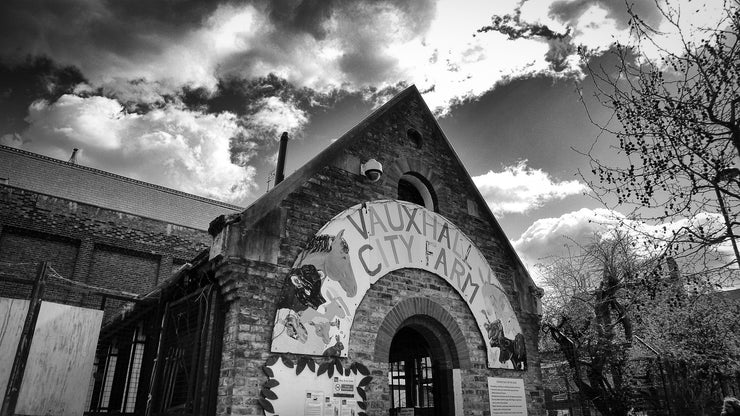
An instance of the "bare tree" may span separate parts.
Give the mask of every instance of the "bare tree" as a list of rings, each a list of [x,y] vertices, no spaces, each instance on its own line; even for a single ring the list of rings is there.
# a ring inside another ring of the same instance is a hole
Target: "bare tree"
[[[588,51],[579,49],[600,103],[612,111],[613,118],[607,122],[593,121],[609,134],[602,135],[601,141],[616,138],[612,146],[622,156],[620,163],[590,150],[591,176],[583,176],[594,192],[608,206],[632,207],[637,219],[655,222],[684,222],[681,226],[666,230],[663,236],[665,248],[671,256],[688,256],[697,262],[698,254],[714,256],[698,269],[704,274],[709,267],[737,265],[740,261],[738,245],[740,198],[740,50],[740,9],[735,1],[725,1],[722,18],[714,27],[687,30],[681,10],[666,2],[656,1],[656,5],[673,36],[669,37],[651,27],[630,9],[630,26],[634,41],[627,45],[616,43],[610,52],[615,66],[594,66]],[[681,42],[678,49],[663,45],[666,39]],[[729,257],[721,252],[731,248]],[[725,259],[724,265],[712,260]]]
[[[647,262],[634,253],[630,238],[618,232],[606,238],[597,236],[591,244],[582,248],[582,252],[558,259],[544,267],[543,274],[547,289],[557,294],[547,299],[543,329],[557,345],[572,371],[572,379],[583,399],[590,400],[603,415],[626,415],[630,408],[630,384],[626,373],[629,355],[633,341],[633,326],[631,312],[633,301],[629,288],[639,281]]]
[[[594,237],[592,242],[573,251],[568,255],[541,266],[546,294],[544,306],[543,329],[546,335],[544,344],[562,354],[570,370],[570,377],[583,399],[589,400],[603,415],[625,415],[633,405],[640,406],[651,386],[662,383],[656,402],[668,408],[667,414],[703,414],[720,393],[718,385],[723,379],[732,381],[740,361],[740,303],[724,296],[703,279],[686,280],[674,258],[651,254],[624,230],[616,229]],[[645,377],[645,365],[651,365],[671,375],[670,380]]]

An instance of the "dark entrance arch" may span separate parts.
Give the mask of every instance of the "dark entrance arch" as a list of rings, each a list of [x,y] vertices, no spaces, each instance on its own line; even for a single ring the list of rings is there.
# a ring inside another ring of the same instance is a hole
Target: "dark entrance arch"
[[[421,416],[432,416],[441,414],[438,408],[445,407],[444,404],[451,395],[451,392],[443,391],[440,387],[445,383],[440,379],[444,376],[439,366],[439,360],[432,356],[431,348],[422,335],[410,325],[398,331],[392,341],[389,360],[390,416],[398,416],[403,408],[414,408],[414,415]]]
[[[375,351],[376,360],[388,363],[389,400],[388,407],[390,416],[399,415],[402,408],[414,408],[414,416],[442,416],[455,414],[455,388],[453,380],[453,370],[469,366],[469,357],[464,337],[454,320],[441,306],[426,298],[405,299],[394,307],[381,325]]]

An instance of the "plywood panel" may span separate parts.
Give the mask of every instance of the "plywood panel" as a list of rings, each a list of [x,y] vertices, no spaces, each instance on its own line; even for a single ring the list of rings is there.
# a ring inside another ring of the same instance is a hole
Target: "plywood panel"
[[[61,416],[72,415],[78,416],[82,414],[89,385],[97,342],[103,315],[102,311],[82,308],[48,302],[43,302],[32,342],[16,409],[16,414]]]
[[[0,298],[0,402],[2,402],[2,397],[5,393],[22,331],[27,311],[30,303],[28,300]]]

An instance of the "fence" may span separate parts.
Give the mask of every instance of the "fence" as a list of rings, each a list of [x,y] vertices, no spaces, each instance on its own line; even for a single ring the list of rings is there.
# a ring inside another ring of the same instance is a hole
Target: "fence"
[[[66,415],[81,413],[92,372],[93,359],[107,299],[111,298],[126,301],[136,301],[137,295],[124,292],[94,287],[67,279],[54,270],[48,262],[32,263],[4,263],[0,264],[0,286],[3,296],[0,301],[5,310],[0,333],[0,347],[3,351],[0,375],[8,375],[0,380],[0,391],[3,395],[0,416],[9,416],[17,413]],[[98,299],[97,308],[81,307],[90,305],[94,298]],[[36,267],[35,275],[29,271]]]

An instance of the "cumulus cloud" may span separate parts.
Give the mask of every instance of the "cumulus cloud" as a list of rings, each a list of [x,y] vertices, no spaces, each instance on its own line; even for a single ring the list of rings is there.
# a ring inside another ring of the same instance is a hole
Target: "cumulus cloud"
[[[42,150],[54,157],[66,160],[72,148],[80,148],[78,163],[203,196],[238,203],[249,196],[254,187],[254,167],[241,167],[230,163],[229,140],[241,131],[235,115],[227,113],[216,115],[192,111],[171,104],[142,114],[128,113],[118,101],[101,96],[83,97],[68,94],[53,103],[42,101],[35,102],[29,110],[29,129],[23,133],[22,149],[38,152]]]
[[[533,169],[527,166],[525,160],[515,165],[504,167],[504,171],[498,172],[490,171],[483,175],[473,177],[474,182],[481,192],[493,212],[500,215],[507,213],[523,213],[540,207],[549,201],[562,199],[572,195],[580,194],[588,190],[587,186],[576,180],[568,181],[561,181],[553,180],[549,174],[539,169]]]
[[[538,73],[571,74],[579,70],[574,54],[576,44],[604,50],[616,39],[628,37],[626,6],[620,0],[535,0],[469,1],[462,8],[456,0],[429,0],[412,2],[398,0],[378,1],[254,0],[240,3],[185,0],[154,5],[144,0],[125,2],[90,2],[82,0],[61,0],[51,7],[39,0],[9,0],[0,5],[0,46],[4,59],[21,59],[28,54],[49,56],[57,62],[78,67],[95,88],[103,85],[123,103],[133,96],[149,102],[160,96],[173,95],[182,87],[215,89],[221,79],[232,77],[251,79],[274,74],[293,84],[326,93],[340,88],[355,92],[370,87],[381,89],[401,83],[418,85],[431,107],[444,114],[451,103],[477,98],[508,78]],[[472,36],[477,29],[490,24],[492,15],[516,16],[510,28],[532,28],[513,37],[497,32]],[[646,1],[633,6],[645,21],[667,31],[654,5]],[[693,23],[706,23],[716,16],[718,5],[708,5],[690,16]],[[145,80],[137,89],[116,80]],[[158,83],[155,96],[139,87]]]
[[[231,162],[241,166],[247,166],[251,160],[260,150],[269,150],[271,143],[279,139],[282,132],[287,132],[292,138],[300,137],[300,131],[308,121],[308,117],[305,111],[299,108],[296,102],[292,99],[283,99],[273,96],[258,99],[250,107],[247,114],[241,117],[241,131],[231,139]]]
[[[249,171],[253,158],[261,152],[272,152],[266,139],[286,130],[299,137],[314,108],[337,94],[358,94],[377,104],[406,85],[416,84],[433,110],[442,115],[454,104],[475,99],[512,78],[544,73],[554,76],[570,76],[578,67],[573,45],[584,43],[595,49],[611,43],[613,34],[625,33],[617,0],[580,1],[514,0],[466,2],[463,8],[456,0],[382,1],[253,0],[244,2],[205,2],[194,0],[167,2],[132,0],[125,2],[92,2],[85,0],[58,0],[52,4],[39,0],[8,0],[0,3],[0,64],[21,65],[28,56],[47,56],[57,67],[44,70],[57,78],[39,77],[33,97],[12,100],[18,107],[4,113],[3,142],[16,145],[21,134],[24,147],[33,146],[41,153],[60,155],[58,143],[84,142],[100,149],[126,149],[129,143],[166,142],[173,147],[180,138],[169,126],[188,129],[188,137],[219,136],[233,168]],[[550,200],[581,192],[577,181],[555,182],[540,172],[515,167],[498,175],[492,172],[477,178],[496,212],[525,212]],[[522,20],[551,31],[513,38],[497,32],[473,36],[477,29],[490,23],[491,15],[511,14],[518,9]],[[182,139],[178,172],[196,171],[191,160],[197,146],[191,142],[206,139]],[[501,188],[500,178],[526,182],[515,189]],[[211,133],[197,127],[210,123],[220,126]],[[569,35],[542,41],[545,33]],[[0,94],[18,94],[26,89],[16,88]],[[72,96],[58,97],[73,92],[80,100],[73,103]],[[285,83],[264,82],[270,76]],[[30,103],[37,99],[47,100],[29,108]],[[26,133],[25,115],[32,124]],[[90,102],[100,106],[95,113]],[[245,84],[244,92],[234,87]],[[174,119],[169,125],[159,120]],[[111,134],[99,133],[109,127]]]
[[[561,256],[567,254],[566,245],[586,244],[596,235],[607,231],[626,218],[621,214],[615,211],[604,209],[591,209],[583,208],[577,211],[570,212],[554,218],[544,218],[536,220],[517,240],[513,241],[513,245],[522,258],[530,267],[553,256]]]
[[[667,242],[675,235],[689,229],[696,231],[700,229],[708,236],[723,230],[722,219],[719,214],[701,212],[689,218],[681,218],[663,223],[651,224],[631,219],[616,211],[601,208],[593,209],[583,208],[557,217],[537,219],[519,238],[511,242],[530,272],[537,277],[536,264],[549,262],[555,258],[567,256],[571,253],[577,253],[581,247],[585,247],[597,237],[607,238],[617,230],[631,236],[635,244],[634,248],[637,252],[647,256],[663,252]],[[686,245],[681,247],[688,249],[686,257],[679,260],[683,269],[687,272],[715,267],[725,264],[735,257],[728,242],[707,251],[692,251],[693,247]]]

